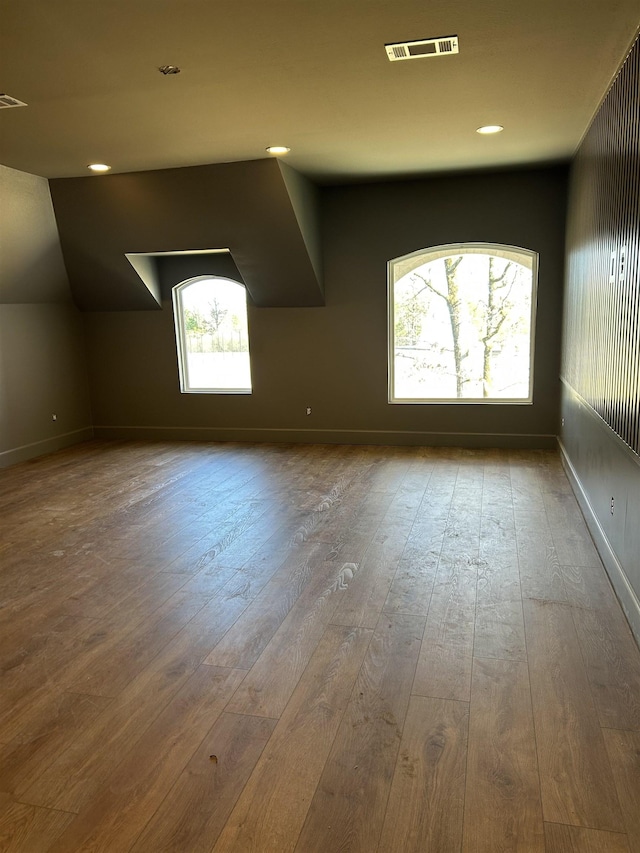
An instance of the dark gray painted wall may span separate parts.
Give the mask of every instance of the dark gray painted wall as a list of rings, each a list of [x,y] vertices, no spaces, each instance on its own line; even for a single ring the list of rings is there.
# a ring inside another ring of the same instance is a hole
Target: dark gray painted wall
[[[566,188],[565,167],[322,189],[325,308],[250,308],[249,316],[254,392],[251,396],[181,395],[179,390],[173,320],[168,300],[158,312],[97,312],[85,315],[94,416],[97,434],[305,440],[549,446],[557,435],[559,396],[559,361]],[[428,246],[461,241],[491,241],[521,246],[540,252],[534,399],[533,406],[480,405],[392,406],[387,403],[386,263],[389,259]],[[305,406],[312,406],[312,416],[305,416]]]
[[[640,588],[640,464],[631,450],[570,386],[565,386],[562,401],[562,449],[569,475],[598,549],[631,625],[640,643],[640,608],[638,604],[638,592]],[[612,496],[614,500],[614,514],[610,512]]]
[[[92,435],[82,320],[72,301],[60,250],[47,180],[0,166],[2,205],[0,209],[0,254],[2,261],[0,280],[0,467],[59,448]],[[54,412],[58,419],[52,422]]]
[[[341,334],[347,337],[350,326],[358,330],[358,339],[348,345],[354,358],[358,349],[364,353],[353,387],[368,386],[377,403],[370,416],[382,416],[397,429],[417,430],[423,429],[446,433],[481,433],[542,436],[556,434],[559,393],[558,373],[559,367],[566,176],[565,168],[445,177],[405,183],[382,184],[330,190],[327,199],[325,275],[337,302],[343,308]],[[532,249],[540,254],[537,323],[534,371],[534,401],[532,406],[485,405],[383,406],[386,396],[387,353],[386,342],[386,261],[431,246],[470,241],[502,243]]]
[[[139,254],[228,248],[254,302],[261,305],[323,305],[322,286],[306,245],[314,245],[312,215],[313,199],[304,191],[305,179],[288,181],[299,190],[291,194],[276,159],[261,160],[143,172],[51,180],[51,191],[67,269],[75,301],[82,310],[149,310],[158,308],[155,298],[126,258],[127,253]],[[301,204],[300,222],[304,223],[304,237],[294,205]]]
[[[633,629],[640,641],[640,428],[640,148],[640,41],[636,43],[594,120],[572,166],[567,247],[566,302],[563,352],[562,449],[587,521]],[[626,247],[625,269],[620,276],[620,248]],[[611,278],[612,252],[615,257]]]
[[[50,302],[70,303],[71,299],[69,285],[63,259],[47,180],[0,165],[0,285],[0,304],[16,304]]]
[[[323,255],[322,238],[320,219],[320,190],[314,183],[279,160],[278,164],[295,213],[299,228],[318,282],[324,283],[322,259]]]

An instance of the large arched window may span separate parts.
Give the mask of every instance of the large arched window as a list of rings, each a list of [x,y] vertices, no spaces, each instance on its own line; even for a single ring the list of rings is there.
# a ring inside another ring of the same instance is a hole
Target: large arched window
[[[533,383],[533,349],[537,278],[537,253],[525,249],[495,244],[453,244],[419,251],[389,262],[389,401],[393,403],[462,402],[531,403]]]
[[[229,279],[212,277],[199,277],[183,282],[172,289],[181,391],[185,393],[252,393],[249,351],[246,290],[244,286]]]

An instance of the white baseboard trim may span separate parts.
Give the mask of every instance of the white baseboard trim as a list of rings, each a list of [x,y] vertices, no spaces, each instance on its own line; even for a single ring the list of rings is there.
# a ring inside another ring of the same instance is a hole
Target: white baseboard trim
[[[636,640],[640,646],[640,601],[628,580],[624,571],[595,513],[592,508],[575,469],[561,441],[558,441],[562,462],[595,544]]]
[[[13,448],[0,452],[0,469],[40,456],[58,451],[77,443],[92,439],[94,436],[93,427],[87,427],[50,438]]]

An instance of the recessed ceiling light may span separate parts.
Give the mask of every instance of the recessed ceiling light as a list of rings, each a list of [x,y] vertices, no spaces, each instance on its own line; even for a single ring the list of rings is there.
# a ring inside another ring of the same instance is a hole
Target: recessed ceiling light
[[[270,146],[265,149],[270,154],[276,156],[280,156],[285,155],[290,152],[291,148],[284,146]]]
[[[500,125],[488,125],[477,128],[476,132],[483,135],[495,134],[503,131],[504,127]]]
[[[111,168],[109,165],[98,163],[94,164],[91,164],[87,167],[94,172],[101,173],[109,171]]]

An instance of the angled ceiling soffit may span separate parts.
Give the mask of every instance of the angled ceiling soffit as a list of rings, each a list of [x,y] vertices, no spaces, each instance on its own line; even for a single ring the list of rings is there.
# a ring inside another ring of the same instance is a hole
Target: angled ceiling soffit
[[[170,298],[172,288],[183,281],[200,276],[208,276],[228,278],[246,286],[228,248],[213,248],[201,250],[193,250],[147,253],[126,253],[127,259],[159,305]]]
[[[156,171],[51,180],[50,185],[67,270],[75,301],[82,310],[151,310],[160,308],[170,286],[195,275],[223,275],[244,283],[254,304],[265,307],[302,307],[324,305],[322,282],[317,188],[291,169],[272,159]]]

